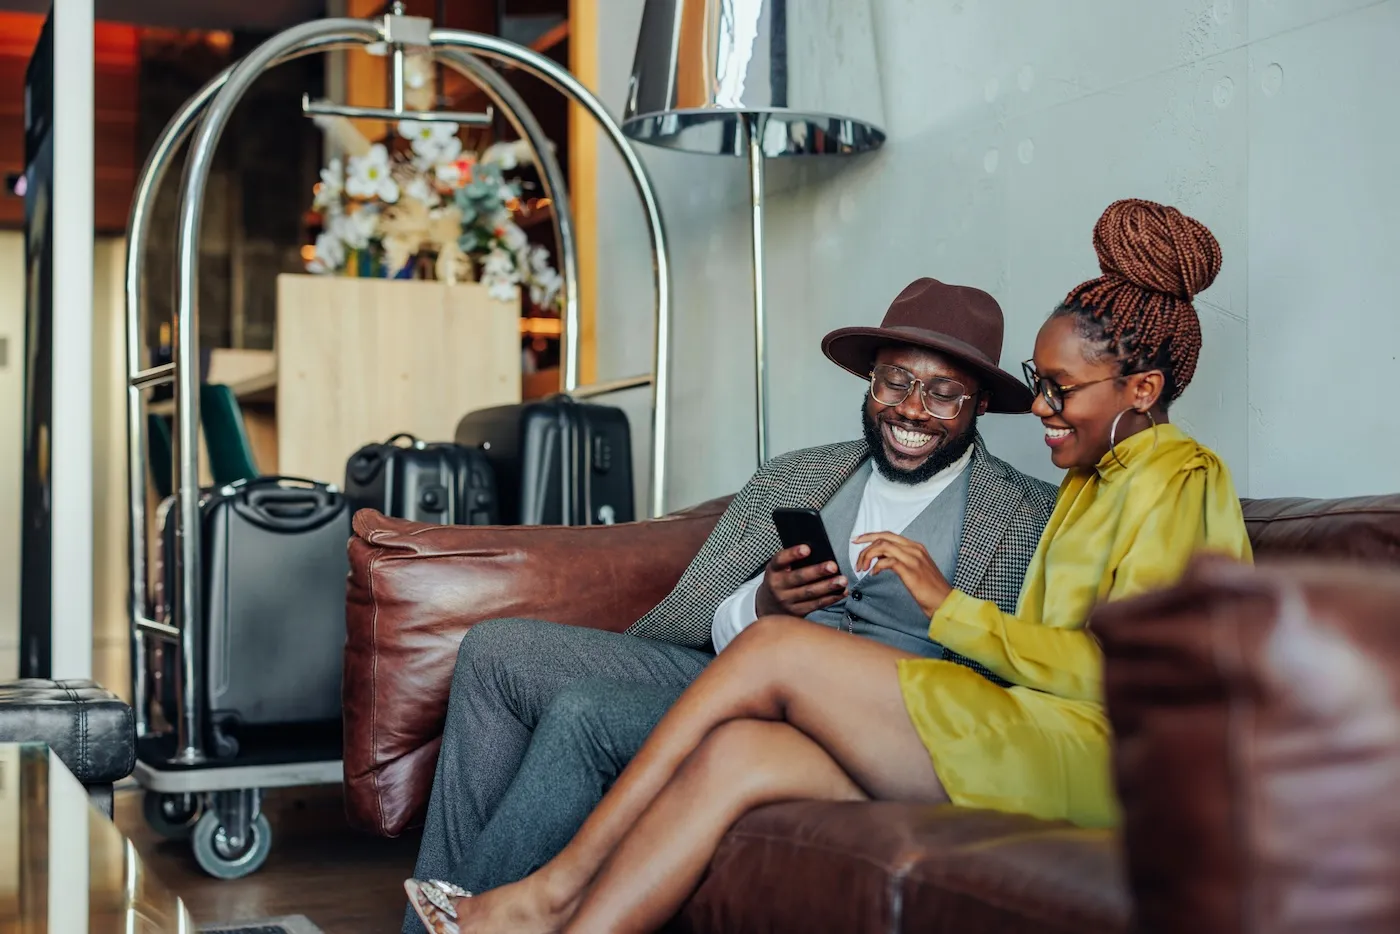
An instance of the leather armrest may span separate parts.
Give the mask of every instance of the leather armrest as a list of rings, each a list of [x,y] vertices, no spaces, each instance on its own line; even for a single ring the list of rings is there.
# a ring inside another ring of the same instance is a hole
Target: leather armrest
[[[439,526],[388,518],[373,510],[361,510],[353,519],[347,599],[347,636],[343,685],[345,782],[348,818],[356,827],[392,837],[421,820],[430,789],[460,639],[471,626],[486,620],[519,616],[622,632],[669,593],[728,503],[722,498],[661,519],[610,526],[572,527],[501,527]]]
[[[1176,587],[1099,607],[1092,620],[1104,648],[1106,704],[1115,740],[1113,760],[1137,927],[1139,931],[1400,931],[1400,819],[1400,626],[1400,572],[1348,562],[1289,559],[1251,567],[1216,557],[1200,557]]]

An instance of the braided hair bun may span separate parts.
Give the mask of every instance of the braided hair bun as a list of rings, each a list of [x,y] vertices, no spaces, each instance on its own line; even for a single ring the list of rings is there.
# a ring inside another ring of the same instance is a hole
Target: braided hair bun
[[[1211,285],[1221,268],[1222,254],[1217,240],[1205,226],[1171,207],[1137,198],[1111,203],[1094,227],[1093,241],[1103,275],[1078,285],[1065,299],[1064,308],[1090,315],[1101,326],[1104,339],[1114,345],[1127,366],[1152,368],[1161,367],[1168,373],[1167,401],[1176,400],[1194,375],[1202,340],[1200,325],[1192,299]]]

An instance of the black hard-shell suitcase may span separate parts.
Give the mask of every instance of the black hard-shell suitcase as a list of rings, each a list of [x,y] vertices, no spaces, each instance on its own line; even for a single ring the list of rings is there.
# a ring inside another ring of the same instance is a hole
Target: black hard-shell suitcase
[[[425,443],[408,434],[399,434],[385,442],[365,445],[347,461],[344,491],[352,515],[362,508],[373,508],[388,516],[444,525],[489,525],[497,522],[495,477],[482,451],[449,443]]]
[[[495,472],[500,519],[503,523],[525,525],[593,525],[632,521],[635,513],[630,429],[625,412],[618,408],[582,403],[562,394],[542,400],[483,409],[463,416],[456,430],[457,445],[481,449]]]
[[[202,496],[200,512],[203,605],[203,713],[208,735],[206,753],[220,759],[238,755],[240,734],[246,728],[310,726],[337,723],[341,718],[341,686],[345,637],[345,599],[348,571],[349,513],[343,495],[324,483],[282,477],[260,477],[216,489]],[[166,511],[162,540],[164,599],[168,601],[174,593],[175,508]]]

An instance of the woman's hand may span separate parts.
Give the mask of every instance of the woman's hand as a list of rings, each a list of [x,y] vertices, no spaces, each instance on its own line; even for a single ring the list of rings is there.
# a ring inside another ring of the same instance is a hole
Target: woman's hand
[[[924,546],[907,538],[887,532],[876,532],[857,537],[852,542],[867,545],[856,560],[857,571],[868,571],[872,576],[886,570],[894,571],[924,612],[931,617],[953,589],[935,564]]]

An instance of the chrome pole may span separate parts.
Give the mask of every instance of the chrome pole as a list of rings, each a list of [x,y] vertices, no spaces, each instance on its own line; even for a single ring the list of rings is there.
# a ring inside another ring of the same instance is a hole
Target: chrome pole
[[[574,229],[568,183],[548,138],[523,100],[499,72],[468,51],[472,46],[459,41],[458,37],[476,35],[452,30],[433,30],[432,37],[436,58],[472,79],[502,111],[520,136],[528,142],[535,156],[545,194],[553,203],[553,228],[560,250],[560,269],[564,282],[565,318],[563,330],[566,350],[560,363],[565,391],[577,388],[577,330],[579,285],[576,235]],[[572,363],[567,350],[570,333],[574,335]]]
[[[431,34],[432,45],[466,48],[483,57],[508,62],[538,78],[586,109],[602,128],[626,164],[646,213],[653,259],[656,306],[652,385],[651,517],[664,513],[669,429],[669,411],[671,331],[671,291],[669,262],[659,205],[644,166],[619,127],[602,104],[574,75],[548,57],[497,37],[446,29],[434,29]],[[577,291],[571,291],[565,298],[563,365],[564,392],[572,394],[580,388],[578,370],[579,313]]]
[[[235,66],[229,66],[191,97],[169,121],[147,157],[134,192],[127,233],[124,282],[126,325],[128,462],[129,524],[128,546],[130,567],[129,612],[132,623],[132,670],[133,698],[138,736],[146,734],[147,717],[144,657],[145,633],[149,631],[174,638],[178,631],[150,620],[147,587],[146,490],[147,444],[141,394],[144,390],[175,381],[175,364],[143,369],[144,334],[142,330],[146,315],[144,268],[149,245],[152,213],[155,200],[178,150],[183,145],[209,101],[223,88]],[[278,59],[277,64],[310,54],[364,45],[359,31],[323,37]],[[177,727],[177,741],[181,749],[190,746],[181,718]],[[178,700],[183,709],[183,687]]]
[[[762,116],[745,113],[743,120],[748,149],[752,229],[751,234],[753,258],[752,266],[755,342],[755,384],[757,461],[760,467],[768,462],[768,451],[766,323],[764,292],[765,273],[764,268],[763,227],[764,190],[762,138]]]
[[[198,454],[200,361],[198,356],[199,288],[198,245],[206,189],[218,143],[234,108],[255,80],[286,55],[330,36],[353,35],[370,42],[380,39],[381,27],[368,21],[344,18],[314,21],[292,27],[265,41],[236,65],[210,102],[191,142],[185,168],[177,227],[177,295],[175,316],[176,404],[175,452],[178,470],[174,606],[180,622],[184,692],[180,714],[186,741],[177,753],[177,761],[189,762],[202,760],[202,725],[190,685],[198,684],[197,662],[202,656],[202,610]]]
[[[146,621],[145,519],[145,442],[139,391],[173,377],[176,384],[175,458],[178,477],[174,611],[178,618],[182,653],[178,760],[195,761],[202,757],[202,729],[192,685],[197,683],[201,611],[198,468],[198,238],[203,202],[215,148],[233,108],[260,73],[288,58],[340,45],[375,42],[383,35],[381,27],[365,20],[333,19],[303,24],[275,36],[210,83],[171,121],[144,170],[133,207],[127,266],[129,421],[132,523],[132,608],[136,631],[169,629]],[[669,377],[670,311],[669,265],[658,205],[644,169],[618,128],[597,99],[556,63],[534,52],[496,38],[450,30],[433,31],[433,45],[475,49],[486,56],[516,63],[584,106],[600,122],[631,171],[649,223],[656,281],[657,319],[652,386],[653,404],[652,515],[660,515],[664,508]],[[175,363],[168,372],[156,373],[141,370],[142,266],[149,239],[149,214],[156,192],[175,152],[204,108],[210,111],[201,124],[187,163],[177,231],[178,272],[175,323]],[[566,323],[569,348],[564,375],[566,391],[578,389],[577,348],[577,287],[566,294]],[[556,210],[555,227],[561,243],[573,244],[568,211]],[[565,257],[565,277],[577,279],[576,261]],[[138,650],[144,637],[136,635],[133,648]]]
[[[484,62],[461,48],[453,46],[435,50],[435,57],[474,81],[502,111],[520,136],[527,141],[535,158],[545,195],[553,202],[554,231],[560,247],[561,265],[565,282],[566,303],[572,299],[576,303],[578,274],[577,250],[569,201],[567,182],[548,138],[523,100],[500,74]],[[574,521],[575,498],[573,492],[575,469],[579,455],[575,439],[564,438],[565,452],[560,459],[562,520],[565,525]],[[591,524],[591,516],[585,516],[585,524]]]

